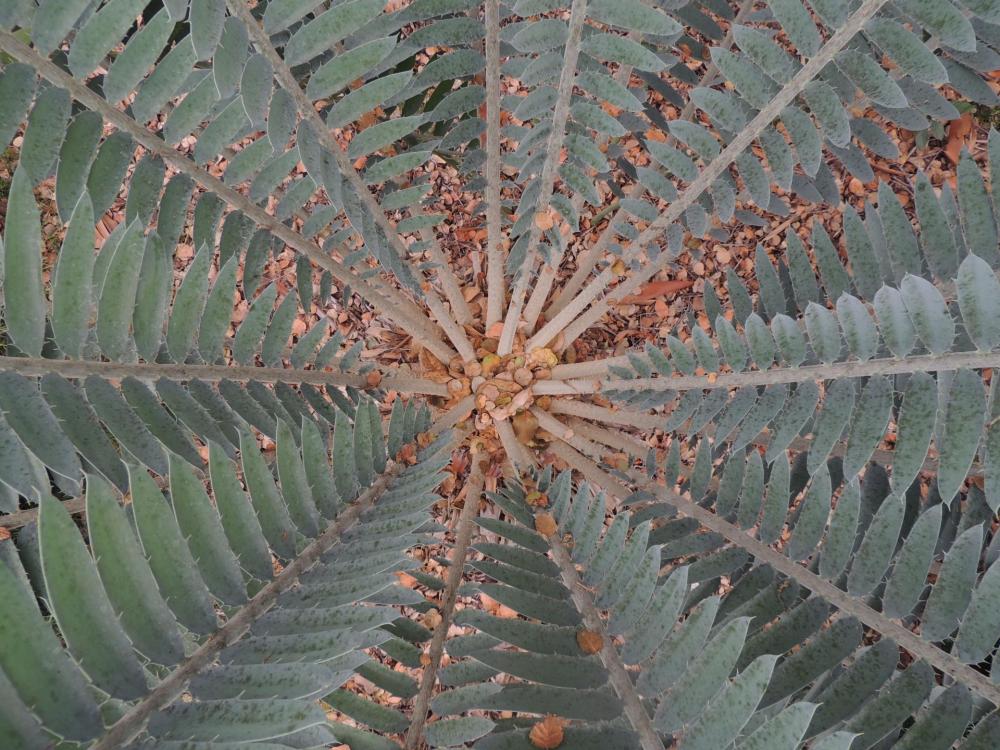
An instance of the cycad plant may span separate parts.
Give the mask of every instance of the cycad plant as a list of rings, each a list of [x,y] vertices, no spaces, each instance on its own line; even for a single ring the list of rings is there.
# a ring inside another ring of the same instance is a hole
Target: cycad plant
[[[1000,364],[1000,134],[971,138],[950,173],[901,170],[900,145],[926,144],[971,106],[999,106],[1000,2],[991,0],[594,0],[389,0],[0,0],[0,144],[11,144],[3,237],[3,347],[0,376],[0,748],[456,748],[686,749],[994,749],[1000,746],[1000,687],[991,664],[1000,634],[1000,390],[994,368]],[[591,332],[681,258],[712,258],[738,225],[781,240],[777,254],[757,246],[750,273],[728,269],[725,289],[707,284],[692,316],[670,335],[608,352]],[[381,327],[378,349],[335,325],[343,315]],[[803,238],[791,219],[809,203],[835,208]],[[874,183],[863,203],[842,203],[845,185]]]

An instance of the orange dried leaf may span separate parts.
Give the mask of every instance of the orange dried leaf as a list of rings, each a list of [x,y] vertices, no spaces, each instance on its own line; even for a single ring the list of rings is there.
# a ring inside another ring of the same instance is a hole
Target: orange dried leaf
[[[523,444],[530,444],[534,439],[539,427],[538,420],[533,413],[526,411],[522,411],[515,415],[512,421],[512,425],[516,438]]]
[[[538,229],[545,231],[551,230],[555,223],[552,215],[548,212],[540,212],[535,213],[534,222]]]
[[[586,654],[594,654],[599,652],[603,646],[603,637],[597,632],[585,629],[582,629],[577,632],[576,637],[577,642],[581,650]]]
[[[504,324],[502,321],[498,321],[486,329],[485,334],[486,338],[499,338],[503,330]]]
[[[397,571],[395,574],[400,585],[410,589],[415,589],[419,584],[416,578],[402,571]]]
[[[648,304],[654,302],[659,298],[668,297],[693,286],[695,282],[688,280],[652,281],[642,286],[638,294],[623,297],[618,304]]]
[[[563,719],[555,716],[548,716],[533,726],[529,734],[529,740],[533,746],[542,750],[552,750],[558,747],[562,744],[564,737],[563,727],[565,723]]]
[[[546,537],[550,537],[555,534],[558,528],[557,522],[551,514],[547,513],[542,513],[535,516],[535,529],[542,535]]]
[[[497,617],[507,619],[517,619],[518,613],[512,609],[506,606],[501,604],[487,595],[480,592],[479,597],[485,611]]]
[[[495,614],[495,616],[505,619],[518,619],[518,612],[504,605],[501,605]]]
[[[494,614],[501,605],[491,597],[481,592],[479,595],[480,600],[485,611],[489,613]]]
[[[971,133],[973,126],[973,115],[971,111],[965,113],[958,119],[950,121],[948,125],[945,153],[954,164],[958,163],[962,148],[967,145],[967,138]]]

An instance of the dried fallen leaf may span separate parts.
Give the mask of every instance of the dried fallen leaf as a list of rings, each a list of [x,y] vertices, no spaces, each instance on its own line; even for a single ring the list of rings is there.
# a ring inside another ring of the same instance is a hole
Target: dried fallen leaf
[[[629,467],[630,463],[628,455],[624,453],[619,452],[605,455],[603,459],[607,464],[621,471],[627,471]]]
[[[438,359],[425,348],[421,346],[418,351],[418,359],[423,369],[427,373],[438,372],[447,373],[447,369],[442,362]]]
[[[502,333],[504,324],[503,321],[498,321],[487,328],[485,332],[486,338],[498,339]]]
[[[529,734],[529,740],[533,746],[542,750],[552,750],[558,747],[562,744],[564,737],[563,727],[565,723],[563,719],[555,716],[548,716],[533,726]]]
[[[636,295],[629,295],[619,300],[618,304],[648,304],[654,302],[659,298],[668,297],[693,286],[695,282],[688,280],[652,281],[642,286]]]
[[[605,112],[613,117],[616,117],[620,115],[622,111],[622,109],[606,101],[601,104],[602,108]]]
[[[552,515],[548,513],[542,513],[535,516],[534,522],[536,531],[546,537],[550,537],[555,534],[558,528],[558,524]]]
[[[501,604],[487,595],[480,592],[479,596],[483,607],[487,612],[499,618],[510,619],[515,619],[519,616],[516,611],[506,606]]]
[[[967,145],[967,139],[971,132],[973,127],[973,113],[970,111],[965,113],[958,119],[950,121],[948,125],[947,136],[947,142],[944,150],[949,159],[955,164],[958,163],[962,148]]]
[[[397,571],[395,574],[400,585],[410,589],[415,589],[419,584],[416,578],[402,571]]]
[[[534,439],[539,427],[538,420],[533,413],[526,411],[522,411],[514,416],[512,420],[512,426],[518,440],[523,444],[527,445],[531,444]]]
[[[495,612],[500,606],[499,602],[498,602],[484,593],[480,593],[479,597],[484,610],[491,614]]]
[[[537,228],[543,231],[549,231],[554,225],[554,219],[550,213],[540,211],[535,214],[534,218],[534,222]]]
[[[586,654],[594,654],[599,652],[603,646],[603,639],[601,635],[593,630],[582,629],[577,632],[576,637],[577,642],[581,650]]]
[[[443,619],[439,611],[436,608],[432,608],[422,615],[422,624],[431,631],[434,631]]]

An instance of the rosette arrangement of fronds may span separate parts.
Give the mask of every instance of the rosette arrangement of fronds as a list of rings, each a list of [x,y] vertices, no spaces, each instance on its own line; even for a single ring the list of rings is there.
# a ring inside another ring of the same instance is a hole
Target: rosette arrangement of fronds
[[[435,747],[684,750],[991,750],[1000,746],[1000,520],[1000,133],[974,131],[949,172],[914,170],[899,146],[938,137],[972,107],[999,107],[1000,3],[996,0],[484,0],[0,0],[0,142],[3,152],[0,349],[0,747],[194,750]],[[689,317],[670,330],[613,332],[629,304],[684,259],[707,258],[748,226],[763,240],[721,286],[698,284]],[[829,206],[807,229],[793,220],[803,206]]]

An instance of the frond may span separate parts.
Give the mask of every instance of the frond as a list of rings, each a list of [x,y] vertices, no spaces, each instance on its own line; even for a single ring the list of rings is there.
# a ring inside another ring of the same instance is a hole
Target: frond
[[[276,479],[248,435],[243,443],[241,472],[217,444],[210,448],[212,503],[192,468],[171,453],[167,496],[142,466],[129,464],[130,503],[124,507],[113,486],[96,476],[87,476],[87,545],[63,505],[44,495],[37,523],[20,532],[17,549],[7,540],[0,580],[5,592],[4,631],[26,648],[3,653],[2,664],[10,700],[5,709],[25,746],[34,746],[45,733],[80,742],[96,740],[95,747],[119,747],[141,730],[159,740],[244,742],[289,736],[314,745],[361,729],[331,729],[314,699],[324,696],[334,707],[344,700],[340,687],[356,673],[378,681],[388,678],[364,651],[374,648],[400,659],[415,648],[397,634],[398,607],[418,605],[424,598],[393,583],[393,573],[413,567],[406,553],[426,532],[447,438],[421,451],[414,465],[388,464],[379,422],[370,420],[366,402],[350,428],[346,420],[337,425],[332,458],[316,428],[303,430],[301,451],[287,425],[279,425]],[[343,712],[361,722],[404,721],[349,693]],[[34,601],[36,591],[59,633],[62,644]],[[416,434],[396,427],[393,440],[411,442]],[[273,568],[272,554],[283,563]]]

